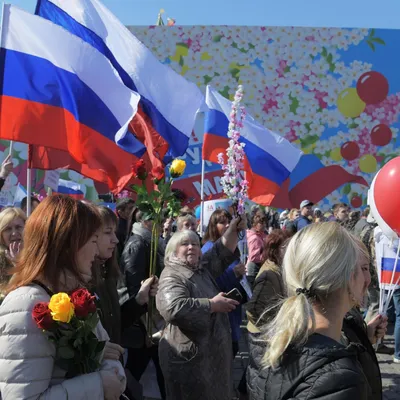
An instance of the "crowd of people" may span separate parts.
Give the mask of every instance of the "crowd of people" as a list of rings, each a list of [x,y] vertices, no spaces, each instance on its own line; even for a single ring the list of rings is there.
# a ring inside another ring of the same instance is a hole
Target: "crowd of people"
[[[218,209],[212,214],[204,235],[200,232],[194,211],[185,206],[176,219],[166,215],[161,227],[155,276],[150,276],[152,220],[146,218],[131,198],[120,199],[115,213],[109,208],[55,194],[36,204],[28,219],[25,213],[26,199],[20,208],[8,207],[0,212],[0,384],[1,399],[143,399],[140,381],[150,361],[154,362],[160,396],[167,400],[268,399],[316,399],[351,400],[382,399],[382,383],[374,345],[384,337],[388,325],[387,317],[378,314],[379,290],[376,273],[373,234],[376,225],[366,211],[353,211],[345,204],[334,205],[331,213],[323,213],[307,200],[301,201],[300,208],[279,213],[267,207],[255,206],[245,215],[236,216],[224,209]],[[106,341],[101,366],[98,371],[70,378],[54,361],[56,349],[32,320],[32,308],[39,302],[47,301],[57,292],[68,292],[83,286],[95,295],[100,321],[94,332],[99,340]],[[237,388],[232,384],[233,361],[238,352],[240,335],[248,335],[250,363]],[[397,337],[394,360],[400,363],[400,341]],[[153,299],[155,304],[149,325],[145,318]],[[400,317],[400,312],[395,296],[396,322]],[[377,351],[391,351],[382,343]]]

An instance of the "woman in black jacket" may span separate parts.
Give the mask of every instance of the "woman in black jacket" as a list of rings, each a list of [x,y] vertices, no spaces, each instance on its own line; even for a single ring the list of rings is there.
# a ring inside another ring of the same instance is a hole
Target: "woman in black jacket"
[[[316,399],[345,400],[367,400],[371,390],[358,360],[360,352],[365,350],[361,344],[351,344],[347,346],[341,344],[343,319],[352,308],[361,302],[368,285],[361,267],[362,253],[365,249],[357,239],[336,223],[313,224],[301,230],[291,239],[284,257],[283,266],[283,274],[288,297],[283,301],[279,311],[273,321],[267,326],[265,336],[267,346],[263,361],[264,368],[248,382],[251,400]]]
[[[117,260],[117,217],[109,208],[102,206],[97,207],[102,220],[102,226],[98,233],[98,242],[99,254],[97,259],[92,266],[92,290],[96,295],[101,322],[108,334],[111,340],[107,344],[104,357],[117,360],[120,359],[125,350],[120,346],[121,342],[121,332],[138,320],[143,314],[147,312],[147,305],[150,295],[156,296],[158,287],[158,280],[156,277],[146,280],[142,283],[138,292],[135,296],[128,296],[119,268]],[[142,399],[140,385],[127,375],[128,381],[129,399]],[[119,291],[116,289],[119,285]],[[124,297],[121,293],[125,293]]]

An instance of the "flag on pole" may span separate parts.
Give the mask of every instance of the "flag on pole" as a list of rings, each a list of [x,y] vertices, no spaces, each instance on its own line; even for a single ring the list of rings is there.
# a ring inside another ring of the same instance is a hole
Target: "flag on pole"
[[[67,195],[74,198],[78,200],[84,199],[84,193],[80,184],[70,181],[62,179],[59,180],[58,190],[53,194],[60,194]]]
[[[13,205],[19,207],[21,204],[22,200],[26,197],[27,197],[27,192],[25,188],[19,183],[18,183],[14,196],[14,200]]]
[[[113,182],[113,188],[118,187],[116,162],[119,158],[109,158],[116,152],[120,157],[119,162],[126,162],[125,167],[128,171],[143,153],[145,147],[127,129],[132,118],[135,114],[140,96],[125,86],[107,58],[91,46],[62,28],[46,20],[9,5],[5,5],[3,14],[2,47],[0,62],[0,72],[2,76],[0,112],[1,112],[0,135],[1,139],[7,139],[64,151],[71,155],[75,162],[87,165],[91,169],[99,169],[105,172]]]
[[[285,139],[257,123],[251,116],[247,114],[241,134],[241,140],[245,145],[244,150],[246,155],[245,166],[246,178],[249,182],[249,198],[259,204],[269,205],[282,184],[288,177],[300,160],[302,152]],[[231,108],[231,102],[207,85],[206,102],[208,109],[206,113],[203,144],[203,159],[213,162],[218,162],[217,155],[225,152],[229,144],[229,139],[227,135]]]
[[[36,9],[37,14],[61,26],[91,45],[107,57],[118,72],[126,86],[140,94],[138,112],[132,122],[131,127],[137,138],[144,143],[153,165],[158,163],[160,159],[167,163],[173,158],[182,156],[186,151],[195,121],[197,111],[204,102],[204,97],[198,87],[178,74],[169,67],[159,62],[153,54],[98,0],[77,0],[73,1],[55,0],[39,0]]]
[[[3,19],[1,65],[2,78],[1,125],[1,137],[6,139],[41,145],[69,151],[79,163],[108,153],[110,144],[116,143],[121,147],[132,153],[143,151],[143,147],[132,135],[127,133],[128,124],[136,112],[140,96],[126,87],[122,82],[109,62],[101,53],[68,32],[46,20],[9,5],[5,5]]]

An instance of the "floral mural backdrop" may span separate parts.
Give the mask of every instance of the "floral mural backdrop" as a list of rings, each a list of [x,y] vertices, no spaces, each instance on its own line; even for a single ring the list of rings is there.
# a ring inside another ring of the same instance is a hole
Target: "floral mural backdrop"
[[[189,80],[195,82],[203,91],[208,83],[228,98],[232,98],[239,83],[244,85],[245,93],[244,102],[249,113],[268,128],[280,134],[299,147],[307,154],[315,154],[325,166],[334,164],[341,165],[350,173],[362,176],[370,183],[376,171],[386,162],[397,155],[399,146],[397,136],[399,128],[400,98],[400,75],[397,70],[400,63],[400,30],[274,27],[196,26],[128,27],[153,53],[161,61]],[[200,183],[202,127],[199,121],[186,155],[187,167],[186,175],[182,181],[199,191]],[[367,188],[357,184],[346,184],[332,193],[321,203],[321,207],[326,208],[340,200],[358,207],[366,204]],[[11,196],[17,182],[26,183],[26,165],[27,151],[25,145],[15,144],[14,161],[17,167],[6,188]],[[207,178],[206,195],[218,196],[221,191],[219,180],[220,165],[206,163]],[[79,176],[74,172],[64,172],[63,178],[78,181],[84,186],[88,197],[95,197],[96,191],[92,181]],[[38,171],[35,175],[36,190],[40,189],[44,174]],[[2,142],[1,150],[7,151],[8,143]]]
[[[130,27],[131,31],[163,62],[204,90],[206,85],[210,84],[226,97],[232,98],[239,83],[244,85],[245,93],[244,102],[249,113],[265,126],[282,135],[299,147],[307,154],[313,153],[326,165],[339,164],[351,173],[362,176],[370,183],[376,171],[386,162],[397,155],[399,145],[396,140],[399,128],[400,98],[400,75],[397,70],[400,63],[400,30],[394,30],[278,27],[190,26],[157,27]],[[343,201],[358,207],[366,204],[367,188],[357,184],[347,184],[332,193],[320,204],[326,208],[331,204]],[[200,173],[199,150],[201,146],[201,126],[197,131],[187,155],[189,175],[193,177]],[[219,170],[218,165],[207,164],[207,172]],[[211,183],[212,187],[218,192],[218,185]]]

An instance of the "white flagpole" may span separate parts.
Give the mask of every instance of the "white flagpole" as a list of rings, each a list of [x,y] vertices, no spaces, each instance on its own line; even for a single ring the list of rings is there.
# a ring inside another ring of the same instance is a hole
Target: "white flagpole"
[[[31,200],[32,185],[31,174],[31,169],[29,168],[27,168],[27,213],[26,213],[28,218],[31,214],[31,205],[32,207]]]
[[[200,218],[200,234],[202,238],[204,234],[204,185],[205,165],[205,161],[206,160],[202,159],[201,178],[201,199]]]
[[[10,141],[9,152],[9,154],[12,158],[13,153],[14,141]]]

